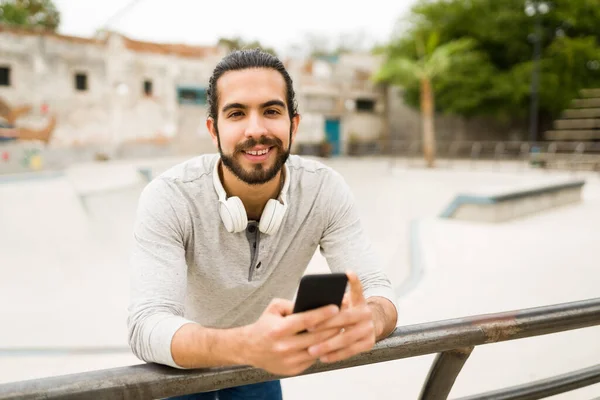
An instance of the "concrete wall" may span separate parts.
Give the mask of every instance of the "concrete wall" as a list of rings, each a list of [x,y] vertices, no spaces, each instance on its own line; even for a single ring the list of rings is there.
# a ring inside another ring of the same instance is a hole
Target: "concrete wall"
[[[491,140],[510,141],[527,140],[526,126],[515,123],[501,123],[490,118],[479,118],[467,119],[457,116],[438,114],[435,120],[436,138],[441,142],[448,142],[456,140],[473,141]],[[390,87],[388,94],[390,126],[391,137],[398,140],[421,140],[421,131],[420,112],[404,103],[402,90],[397,87]]]
[[[301,143],[319,143],[325,136],[324,128],[325,126],[325,118],[324,114],[307,112],[305,113],[301,113],[301,120],[299,128],[296,138],[296,142]]]
[[[178,114],[178,123],[179,131],[173,142],[173,149],[178,154],[187,154],[210,153],[218,151],[213,142],[206,126],[207,111],[205,107],[201,107],[193,105],[181,105]]]
[[[24,143],[10,142],[0,144],[0,172],[3,174],[9,174],[27,172],[34,172],[42,170],[46,167],[46,158],[44,146],[40,143],[36,142]]]
[[[380,140],[384,133],[384,120],[382,115],[378,113],[362,112],[351,112],[346,115],[342,123],[343,136],[348,142],[351,137],[356,137],[362,140],[369,141],[375,141]]]

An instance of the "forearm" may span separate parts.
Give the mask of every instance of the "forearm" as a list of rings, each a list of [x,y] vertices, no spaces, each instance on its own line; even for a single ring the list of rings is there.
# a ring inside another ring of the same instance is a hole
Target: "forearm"
[[[221,329],[206,328],[194,323],[190,323],[182,326],[174,335],[171,344],[171,351],[173,359],[177,365],[183,368],[203,368],[245,364],[243,358],[243,340],[244,336],[241,332],[243,328]]]
[[[367,303],[372,310],[375,327],[376,339],[378,341],[387,337],[392,333],[396,326],[397,322],[397,312],[395,306],[387,299],[383,297],[378,297],[374,296],[367,299]]]

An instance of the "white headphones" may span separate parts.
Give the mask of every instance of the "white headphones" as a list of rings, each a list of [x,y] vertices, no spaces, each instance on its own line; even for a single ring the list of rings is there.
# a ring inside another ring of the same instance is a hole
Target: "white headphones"
[[[227,198],[226,193],[221,182],[218,168],[221,160],[217,160],[213,173],[213,183],[219,199],[219,212],[222,220],[228,232],[241,232],[245,230],[248,224],[247,214],[244,206],[240,198],[235,196]],[[271,235],[277,232],[283,220],[287,207],[287,192],[290,184],[290,180],[287,165],[284,164],[284,184],[280,194],[279,199],[269,199],[263,211],[259,224],[259,230],[264,233]]]

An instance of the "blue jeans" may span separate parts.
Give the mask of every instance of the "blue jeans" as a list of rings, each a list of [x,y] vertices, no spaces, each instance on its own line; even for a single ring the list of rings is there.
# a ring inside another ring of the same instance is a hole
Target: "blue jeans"
[[[172,397],[167,400],[282,400],[282,391],[280,381],[277,380],[223,389],[215,391]]]

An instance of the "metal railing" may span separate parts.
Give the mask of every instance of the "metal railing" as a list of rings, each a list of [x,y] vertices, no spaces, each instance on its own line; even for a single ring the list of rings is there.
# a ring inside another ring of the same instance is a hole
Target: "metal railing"
[[[473,167],[477,161],[489,161],[495,164],[508,161],[517,162],[524,166],[528,164],[544,168],[554,168],[574,170],[583,169],[600,170],[600,142],[564,141],[531,142],[521,141],[502,141],[486,140],[480,141],[458,140],[437,140],[436,145],[436,155],[438,167],[452,167],[456,162],[469,161]],[[417,139],[405,139],[394,138],[390,139],[375,139],[345,142],[345,154],[352,156],[383,156],[390,157],[395,165],[402,162],[409,167],[422,164],[423,152],[422,141]],[[296,146],[300,154],[323,155],[318,143],[302,143]]]
[[[437,159],[441,159],[442,165],[452,166],[453,161],[468,160],[472,163],[478,161],[490,161],[497,164],[501,162],[510,161],[533,165],[544,168],[554,168],[574,170],[579,169],[585,169],[600,170],[600,142],[542,142],[534,143],[515,141],[452,141],[437,143],[436,150]],[[390,143],[388,154],[393,157],[404,157],[408,159],[417,159],[422,157],[422,143],[418,141],[409,141],[395,140]],[[382,154],[386,153],[383,146]]]
[[[372,350],[341,362],[330,364],[317,363],[301,375],[311,374],[437,353],[419,397],[422,400],[434,400],[447,399],[457,377],[475,346],[537,336],[600,325],[600,298],[586,300],[501,313],[474,316],[399,327],[388,338],[377,343]],[[252,367],[235,367],[192,370],[181,370],[154,364],[137,365],[5,384],[0,385],[0,399],[128,399],[152,399],[213,390],[283,378]],[[489,399],[540,399],[573,390],[600,382],[600,364],[566,374],[526,384],[468,397],[460,400]]]
[[[437,140],[436,145],[436,154],[445,157],[465,157],[469,158],[480,157],[493,159],[499,156],[505,156],[511,158],[518,158],[531,153],[576,154],[588,154],[600,156],[600,142],[588,141],[548,141],[538,142],[491,140]],[[378,139],[357,144],[358,146],[363,145],[377,150],[378,153],[386,154],[422,154],[422,141],[417,139]]]

